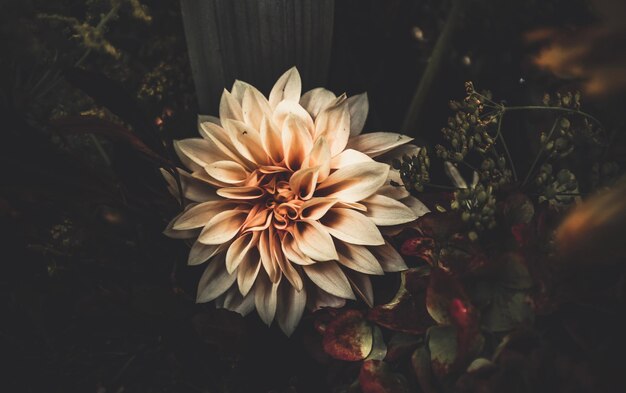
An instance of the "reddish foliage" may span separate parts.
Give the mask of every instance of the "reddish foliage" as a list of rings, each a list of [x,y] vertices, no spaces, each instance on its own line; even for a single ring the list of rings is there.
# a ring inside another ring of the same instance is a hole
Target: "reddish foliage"
[[[357,310],[347,310],[337,315],[326,327],[323,339],[323,346],[325,351],[331,356],[339,360],[352,361],[357,361],[362,360],[369,355],[373,344],[372,327],[369,322],[365,320],[363,313]]]

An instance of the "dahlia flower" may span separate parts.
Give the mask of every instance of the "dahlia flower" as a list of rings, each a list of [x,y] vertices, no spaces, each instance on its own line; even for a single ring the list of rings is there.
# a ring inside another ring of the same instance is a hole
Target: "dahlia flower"
[[[301,79],[295,67],[280,76],[267,98],[251,85],[236,80],[231,91],[223,91],[218,117],[200,116],[199,131],[201,137],[176,141],[175,148],[180,159],[190,172],[179,168],[186,210],[172,220],[165,232],[169,236],[193,241],[188,262],[192,266],[209,261],[198,285],[197,302],[215,301],[217,305],[244,315],[255,309],[268,326],[276,319],[281,329],[288,335],[295,329],[307,304],[311,309],[342,306],[347,299],[355,299],[355,293],[371,306],[374,297],[369,276],[406,269],[401,257],[383,236],[427,212],[427,208],[400,186],[400,175],[387,164],[395,150],[403,154],[415,152],[418,147],[406,144],[412,139],[399,134],[382,132],[361,134],[368,111],[368,100],[365,94],[347,98],[345,94],[338,97],[326,89],[316,88],[301,96]],[[177,182],[168,172],[163,171],[171,192],[178,196]]]

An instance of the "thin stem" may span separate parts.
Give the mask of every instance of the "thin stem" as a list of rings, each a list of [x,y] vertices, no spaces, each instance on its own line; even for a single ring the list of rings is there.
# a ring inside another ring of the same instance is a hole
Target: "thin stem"
[[[522,187],[526,185],[528,181],[540,159],[540,158],[544,151],[548,143],[552,137],[561,118],[557,118],[554,122],[550,131],[549,132],[545,142],[542,145],[531,166],[525,177],[523,182]]]
[[[462,161],[458,161],[463,164],[472,170],[476,172],[479,172],[478,169],[473,166],[467,162],[463,160]]]
[[[604,129],[603,125],[598,119],[591,115],[585,112],[568,108],[557,107],[535,106],[514,106],[508,107],[509,106],[505,107],[506,112],[507,111],[536,110],[558,111],[581,115],[582,116],[588,118]]]
[[[519,181],[518,180],[516,169],[507,145],[505,141],[501,131],[502,123],[504,115],[508,109],[508,106],[506,109],[503,107],[500,115],[498,120],[497,131],[497,135],[496,133],[497,138],[501,141],[502,145],[508,160],[510,164],[513,176],[515,182]]]
[[[426,68],[421,78],[418,86],[412,99],[403,122],[402,127],[403,131],[410,135],[415,135],[420,121],[424,105],[430,95],[430,91],[440,69],[445,56],[449,54],[452,41],[452,37],[462,14],[461,10],[465,1],[461,0],[453,0],[450,12],[443,29],[436,42]]]

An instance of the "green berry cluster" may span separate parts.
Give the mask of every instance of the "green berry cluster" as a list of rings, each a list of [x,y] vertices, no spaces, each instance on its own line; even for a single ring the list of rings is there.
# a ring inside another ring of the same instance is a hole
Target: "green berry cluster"
[[[393,168],[399,170],[402,181],[404,185],[409,191],[414,190],[420,192],[424,191],[424,187],[430,180],[429,174],[430,162],[426,148],[422,147],[417,154],[412,156],[404,155],[401,160],[397,159],[392,160],[392,164]]]
[[[479,176],[482,182],[491,186],[495,189],[497,189],[512,182],[512,171],[507,166],[505,157],[501,155],[498,155],[497,159],[488,158],[484,159],[479,169]]]
[[[451,209],[460,212],[462,220],[468,224],[472,229],[469,234],[470,238],[477,238],[477,233],[485,230],[494,228],[496,224],[495,216],[496,210],[496,200],[493,194],[493,188],[479,183],[475,187],[459,189],[454,194],[454,199],[451,203]]]
[[[535,180],[535,184],[539,189],[539,202],[547,201],[551,204],[556,205],[562,205],[571,203],[578,194],[578,183],[574,174],[570,171],[566,169],[561,169],[555,175],[552,165],[548,164],[543,164],[540,169]]]
[[[450,101],[450,108],[455,112],[454,116],[449,117],[447,127],[442,129],[443,135],[449,146],[445,147],[441,145],[436,145],[436,152],[439,157],[445,160],[453,162],[461,162],[470,151],[475,151],[481,154],[484,154],[493,147],[495,135],[495,127],[498,121],[498,117],[497,113],[486,113],[485,110],[484,100],[490,100],[490,92],[479,94],[475,92],[472,82],[466,82],[466,97],[461,101]]]

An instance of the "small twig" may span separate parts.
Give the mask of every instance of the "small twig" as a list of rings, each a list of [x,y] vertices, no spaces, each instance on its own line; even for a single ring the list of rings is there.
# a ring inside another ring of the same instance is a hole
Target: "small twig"
[[[593,121],[599,126],[604,129],[603,125],[598,119],[591,115],[585,112],[568,108],[557,107],[541,106],[511,106],[504,108],[508,111],[534,110],[538,110],[557,111],[564,112],[581,115],[582,116],[588,118]]]
[[[552,137],[561,118],[557,118],[554,122],[550,131],[549,132],[545,142],[542,145],[531,166],[522,183],[523,188],[527,183],[542,155],[548,142],[549,142]]]
[[[515,182],[519,181],[518,180],[516,169],[507,145],[501,131],[502,123],[505,114],[508,108],[502,107],[502,109],[498,120],[497,131],[496,137],[499,139],[502,144],[504,150],[508,160],[511,166],[513,177]]]
[[[451,45],[453,33],[455,30],[462,14],[461,10],[466,1],[460,0],[453,0],[450,12],[443,29],[434,47],[426,68],[422,76],[408,109],[402,125],[402,131],[409,135],[415,135],[423,109],[425,103],[430,94],[431,88],[441,67],[442,62],[448,52]]]

